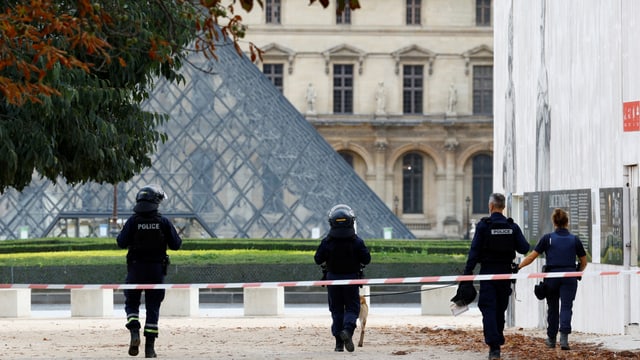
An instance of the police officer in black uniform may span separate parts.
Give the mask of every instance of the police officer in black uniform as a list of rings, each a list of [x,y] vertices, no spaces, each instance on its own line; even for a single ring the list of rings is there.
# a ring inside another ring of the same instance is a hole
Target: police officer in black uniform
[[[569,220],[567,212],[559,208],[555,208],[551,217],[555,228],[554,232],[543,235],[532,252],[524,258],[519,267],[527,266],[541,254],[545,253],[546,259],[545,272],[563,272],[584,271],[587,265],[587,255],[583,245],[579,238],[568,230]],[[568,341],[568,336],[571,332],[572,307],[577,290],[579,277],[562,277],[560,278],[548,278],[544,280],[545,286],[545,295],[548,307],[547,318],[547,338],[544,343],[550,348],[555,348],[557,334],[560,330],[560,345],[562,350],[571,350]],[[580,261],[576,266],[576,256]]]
[[[319,265],[326,265],[326,280],[334,280],[355,279],[360,277],[360,273],[363,266],[369,264],[371,260],[371,255],[363,240],[356,234],[355,223],[356,218],[353,211],[349,206],[341,204],[333,207],[328,213],[330,228],[329,233],[321,242],[314,256],[315,263]],[[357,325],[356,325],[360,310],[359,285],[329,285],[328,290],[328,303],[332,318],[331,331],[336,340],[335,351],[343,352],[345,348],[352,353],[355,349],[352,337]]]
[[[158,205],[167,197],[159,185],[149,185],[141,188],[136,197],[136,204],[134,208],[134,214],[127,221],[117,238],[117,245],[121,248],[128,248],[127,259],[127,271],[126,284],[159,284],[163,283],[168,264],[167,247],[172,250],[178,250],[183,243],[169,219],[161,215],[158,211]],[[165,295],[165,289],[145,289],[146,319],[144,330],[145,341],[145,358],[157,358],[154,348],[155,340],[158,335],[158,325],[160,305]],[[128,289],[124,290],[127,319],[126,327],[130,330],[131,339],[128,353],[132,356],[139,355],[140,333],[139,309],[141,301],[142,289]]]
[[[512,273],[514,269],[515,252],[525,254],[529,251],[530,245],[524,237],[520,228],[511,218],[506,218],[503,214],[505,206],[505,196],[498,193],[492,193],[489,199],[489,206],[490,216],[482,219],[477,225],[474,237],[472,241],[463,275],[472,275],[477,262],[481,264],[479,274],[495,274]],[[505,323],[505,313],[508,306],[511,290],[511,280],[480,281],[480,290],[478,300],[478,305],[483,317],[483,329],[485,342],[490,348],[489,359],[500,359],[500,346],[505,342],[503,331]]]

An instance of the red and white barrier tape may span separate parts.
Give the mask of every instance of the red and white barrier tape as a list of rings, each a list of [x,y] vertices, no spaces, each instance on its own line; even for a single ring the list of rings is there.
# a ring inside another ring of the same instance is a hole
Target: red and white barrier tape
[[[277,282],[217,283],[168,284],[0,284],[0,289],[19,289],[23,288],[32,289],[58,290],[65,289],[112,289],[116,290],[135,289],[174,289],[187,288],[210,289],[257,288],[290,287],[308,287],[334,285],[378,285],[401,284],[436,283],[446,282],[453,283],[464,281],[502,280],[521,279],[537,279],[550,278],[607,276],[630,275],[640,275],[640,270],[620,270],[617,271],[558,272],[544,273],[493,274],[473,275],[441,276],[364,279],[342,280],[295,281]]]

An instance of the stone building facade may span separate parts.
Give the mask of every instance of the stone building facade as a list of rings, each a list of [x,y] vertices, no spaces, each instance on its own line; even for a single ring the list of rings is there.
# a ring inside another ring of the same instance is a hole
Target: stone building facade
[[[360,1],[362,8],[337,15],[334,2],[325,10],[317,2],[312,5],[300,0],[264,0],[264,8],[241,14],[248,27],[247,39],[264,51],[263,58],[256,63],[289,100],[411,230],[419,238],[445,237],[452,238],[469,236],[473,222],[486,214],[488,195],[492,192],[493,163],[493,36],[491,0],[374,0]]]

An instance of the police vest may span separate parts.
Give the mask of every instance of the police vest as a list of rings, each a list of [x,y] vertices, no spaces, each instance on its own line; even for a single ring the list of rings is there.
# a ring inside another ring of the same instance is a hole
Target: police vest
[[[161,216],[157,214],[153,216],[143,216],[137,215],[134,219],[134,231],[133,240],[129,248],[128,258],[132,260],[155,262],[161,262],[166,254],[167,243],[162,230]]]
[[[487,233],[483,240],[482,255],[483,262],[498,263],[511,263],[515,257],[516,241],[512,217],[508,218],[506,222],[495,222],[488,218],[484,218],[481,220],[488,225]]]
[[[356,241],[355,243],[355,237],[348,239],[339,239],[335,238],[329,239],[329,254],[327,262],[327,270],[332,273],[341,274],[357,273],[360,269],[360,263],[354,248]]]
[[[578,241],[575,235],[571,234],[561,236],[554,232],[549,234],[549,247],[545,250],[546,262],[546,269],[551,270],[561,268],[574,268],[577,254],[576,251],[576,242]]]

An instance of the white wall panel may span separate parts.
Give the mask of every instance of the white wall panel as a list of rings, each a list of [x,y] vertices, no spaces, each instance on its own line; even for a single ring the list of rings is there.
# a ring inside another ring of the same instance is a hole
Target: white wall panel
[[[606,1],[593,0],[531,1],[496,0],[494,12],[494,190],[517,194],[536,191],[590,189],[596,194],[601,188],[625,187],[624,166],[640,163],[640,131],[623,132],[622,102],[640,101],[640,42],[636,41],[640,30],[640,2],[632,0]],[[624,333],[627,323],[637,323],[640,318],[640,306],[636,300],[640,295],[640,278],[633,276],[585,277],[580,283],[574,310],[574,330],[613,334]],[[536,318],[544,315],[528,313],[536,304],[531,285],[524,282],[517,287],[527,286],[518,295],[516,322],[518,326],[529,326],[536,323]],[[549,109],[550,129],[548,166],[537,166],[536,159],[543,142],[537,138],[537,123],[546,100]],[[594,203],[593,234],[594,246],[599,247],[599,225],[597,196]],[[607,269],[620,270],[621,266],[589,264],[588,272]],[[513,142],[506,141],[508,129],[513,129]],[[506,155],[512,147],[513,160],[505,163]],[[637,231],[632,233],[631,243],[637,243]],[[623,295],[628,285],[629,295]],[[510,56],[513,66],[509,67]]]
[[[632,0],[623,0],[621,15],[623,25],[620,30],[620,36],[622,40],[622,101],[626,102],[631,101],[640,101],[640,42],[637,35],[640,33],[640,2]],[[640,132],[629,132],[623,133],[622,140],[622,145],[623,149],[633,149],[633,151],[624,151],[622,155],[622,160],[624,164],[637,164],[640,160],[640,155],[637,147],[640,142]]]
[[[631,36],[639,31],[638,20],[629,15],[622,16],[622,7],[626,15],[640,6],[632,2],[604,2],[596,0],[578,1],[540,1],[514,2],[504,0],[496,2],[494,47],[495,51],[494,91],[495,137],[494,177],[496,190],[519,193],[529,191],[611,187],[623,185],[622,164],[637,162],[640,156],[639,133],[626,134],[622,143],[622,112],[623,88],[632,93],[627,100],[640,100],[640,87],[635,80],[640,56],[640,46]],[[549,189],[536,187],[536,120],[540,105],[538,93],[542,92],[545,67],[547,72],[548,102],[550,110],[550,142]],[[504,139],[509,110],[509,79],[512,79],[515,114],[515,189],[506,189],[503,182],[503,155],[506,147]],[[513,34],[513,68],[510,76],[508,70],[510,9],[513,5]]]
[[[624,281],[631,281],[632,298],[637,298],[638,292],[639,276],[635,275],[609,275],[605,276],[584,276],[578,284],[578,290],[573,308],[572,331],[606,334],[625,334],[625,302],[623,296]],[[538,301],[533,292],[533,288],[540,280],[529,279],[517,280],[516,287],[515,326],[527,328],[546,328],[546,301]],[[619,267],[611,265],[589,264],[587,271],[594,272],[619,270]],[[631,302],[631,322],[637,322],[637,317],[640,310],[636,302]],[[522,274],[537,272],[539,259],[530,265],[521,270]]]
[[[544,322],[545,320],[546,307],[545,302],[537,299],[533,292],[534,286],[540,282],[540,279],[523,279],[516,281],[515,323],[515,326],[526,328],[542,328],[546,326]],[[519,271],[520,274],[527,274],[540,272],[543,261],[537,259],[529,265]]]
[[[623,293],[623,282],[628,280],[628,276],[619,275],[615,276],[585,276],[579,283],[573,310],[572,330],[581,332],[607,334],[625,334],[624,308],[625,304]],[[611,271],[618,270],[620,268],[612,265],[594,264],[590,264],[586,271]]]

